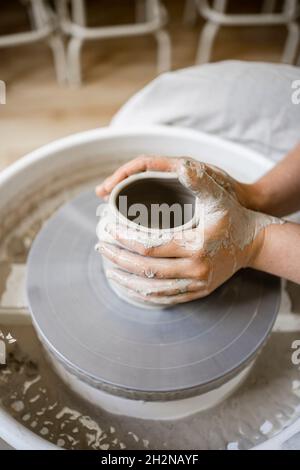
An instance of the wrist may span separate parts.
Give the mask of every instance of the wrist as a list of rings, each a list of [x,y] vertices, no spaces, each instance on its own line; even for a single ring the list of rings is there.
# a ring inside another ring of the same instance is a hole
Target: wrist
[[[239,198],[242,205],[247,208],[257,212],[268,213],[269,199],[267,194],[262,186],[259,181],[252,184],[242,184],[240,193]]]
[[[251,267],[258,270],[267,272],[271,274],[276,275],[300,284],[300,270],[297,261],[300,257],[300,226],[297,224],[287,222],[283,224],[276,224],[267,226],[264,230],[264,238],[260,249],[252,259]]]
[[[265,246],[267,233],[266,232],[266,228],[263,228],[248,247],[248,256],[247,261],[245,267],[248,267],[254,269],[259,269],[261,255],[263,251]]]
[[[243,252],[242,267],[245,268],[259,269],[258,267],[259,263],[258,260],[260,259],[263,248],[265,244],[266,233],[266,229],[264,227],[257,235],[251,243],[245,248]]]

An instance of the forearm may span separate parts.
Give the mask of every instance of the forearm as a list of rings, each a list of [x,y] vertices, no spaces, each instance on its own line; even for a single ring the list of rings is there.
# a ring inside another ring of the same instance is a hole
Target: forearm
[[[257,211],[274,215],[278,217],[282,217],[300,210],[300,143],[296,148],[289,153],[286,157],[269,172],[254,184],[250,185],[245,185],[248,196],[248,207]]]
[[[266,228],[264,232],[264,237],[262,245],[258,252],[250,263],[250,267],[276,275],[300,284],[300,224],[286,223],[281,225],[271,225]]]

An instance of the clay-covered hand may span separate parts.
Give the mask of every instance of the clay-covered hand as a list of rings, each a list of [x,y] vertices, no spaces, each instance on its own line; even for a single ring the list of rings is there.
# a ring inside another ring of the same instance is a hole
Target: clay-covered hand
[[[125,227],[104,216],[100,222],[101,230],[98,230],[99,240],[98,248],[102,255],[113,263],[106,273],[110,279],[126,289],[134,300],[169,305],[188,301],[206,296],[227,280],[240,268],[252,265],[264,242],[264,229],[268,224],[283,223],[280,219],[249,210],[242,205],[246,197],[246,185],[239,183],[221,170],[189,158],[141,157],[123,166],[95,190],[99,196],[107,196],[117,183],[132,174],[149,170],[176,172],[181,183],[196,195],[196,226],[190,229],[171,233],[165,237],[157,239],[136,229]]]

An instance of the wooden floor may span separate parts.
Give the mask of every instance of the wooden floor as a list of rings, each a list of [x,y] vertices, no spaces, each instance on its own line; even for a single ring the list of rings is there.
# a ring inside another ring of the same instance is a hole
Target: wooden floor
[[[0,169],[41,145],[59,137],[75,132],[108,124],[111,118],[121,105],[133,94],[155,77],[156,49],[154,39],[150,38],[128,39],[91,42],[84,46],[83,53],[84,84],[81,88],[75,89],[56,85],[50,50],[46,44],[39,44],[15,48],[0,49],[0,79],[7,83],[7,105],[0,105]],[[252,60],[279,61],[285,37],[285,29],[280,27],[270,28],[223,28],[219,34],[214,52],[213,60],[235,59]],[[182,21],[183,15],[184,0],[164,0],[170,15],[169,27],[173,44],[173,69],[190,66],[194,63],[198,38],[203,22],[199,19],[194,27],[185,26]],[[89,0],[91,22],[95,24],[101,20],[108,23],[113,20],[125,22],[133,17],[132,0]],[[1,13],[0,22],[0,34],[25,29],[27,21],[22,9],[15,0],[0,0]],[[235,0],[234,9],[258,8],[261,2],[252,0],[242,2]],[[104,7],[101,13],[98,7],[101,2]]]

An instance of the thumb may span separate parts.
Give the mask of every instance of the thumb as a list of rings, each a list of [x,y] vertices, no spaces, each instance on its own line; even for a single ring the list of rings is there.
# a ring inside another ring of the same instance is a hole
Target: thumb
[[[177,174],[180,182],[188,189],[193,192],[196,197],[200,199],[206,199],[207,197],[214,198],[219,198],[223,194],[224,190],[220,185],[218,185],[214,178],[209,174],[207,165],[201,162],[196,161],[192,159],[184,158],[178,159],[177,168]]]

